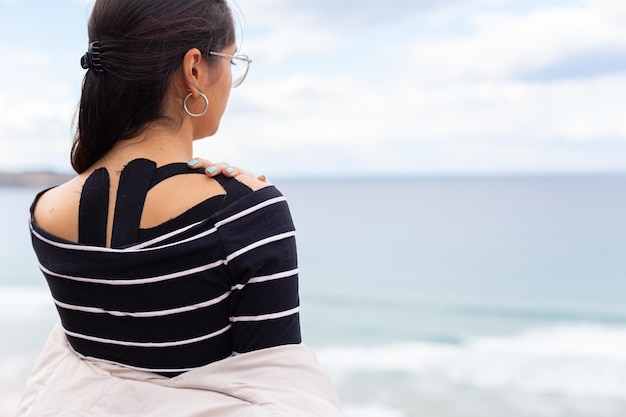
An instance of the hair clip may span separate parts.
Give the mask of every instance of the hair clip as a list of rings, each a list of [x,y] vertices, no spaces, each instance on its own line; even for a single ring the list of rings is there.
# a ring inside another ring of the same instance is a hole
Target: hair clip
[[[94,41],[89,44],[88,52],[81,57],[81,67],[84,69],[91,69],[99,74],[105,72],[101,63],[100,52],[100,45],[98,41]]]

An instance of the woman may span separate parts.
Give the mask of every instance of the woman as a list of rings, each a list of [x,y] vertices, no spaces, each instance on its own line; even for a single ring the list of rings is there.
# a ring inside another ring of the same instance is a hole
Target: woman
[[[251,60],[237,53],[232,15],[225,0],[96,0],[89,23],[89,49],[80,62],[86,70],[78,117],[78,129],[72,150],[72,164],[78,175],[67,183],[40,193],[30,209],[33,245],[60,316],[61,326],[53,332],[36,366],[19,409],[18,416],[64,415],[193,416],[340,415],[337,398],[327,378],[320,372],[311,351],[301,344],[294,230],[285,198],[271,185],[249,176],[231,177],[238,171],[225,167],[230,177],[218,175],[223,165],[207,166],[208,179],[204,174],[205,160],[191,160],[193,141],[216,133],[231,90],[243,82]]]

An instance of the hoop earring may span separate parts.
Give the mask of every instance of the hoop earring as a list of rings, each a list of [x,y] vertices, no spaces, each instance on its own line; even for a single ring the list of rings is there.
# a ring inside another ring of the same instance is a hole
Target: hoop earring
[[[205,108],[199,113],[192,113],[188,108],[187,103],[189,98],[192,97],[192,93],[189,93],[185,98],[183,104],[184,109],[187,114],[193,117],[198,117],[202,116],[208,111],[209,105],[209,101],[207,97],[203,93],[199,92],[199,95],[204,99],[205,103]]]

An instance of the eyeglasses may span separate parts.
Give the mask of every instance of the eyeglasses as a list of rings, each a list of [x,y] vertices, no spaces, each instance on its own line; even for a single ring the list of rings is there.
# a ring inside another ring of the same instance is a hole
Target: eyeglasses
[[[240,86],[244,81],[246,77],[249,70],[250,64],[253,61],[246,55],[233,55],[222,53],[209,51],[210,56],[211,55],[228,58],[231,60],[232,82],[232,88],[236,88]]]

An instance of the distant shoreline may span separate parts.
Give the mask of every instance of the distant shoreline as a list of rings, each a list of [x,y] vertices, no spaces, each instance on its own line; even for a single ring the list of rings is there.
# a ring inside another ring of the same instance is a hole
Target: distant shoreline
[[[586,179],[603,177],[621,179],[626,178],[626,171],[607,172],[574,172],[530,173],[469,173],[458,173],[416,174],[403,176],[385,175],[356,176],[330,176],[326,175],[312,176],[278,176],[271,181],[284,183],[306,181],[324,182],[329,181],[334,182],[371,181],[375,182],[392,180],[396,181],[413,180],[436,181],[472,181],[479,180],[483,181],[516,180],[526,180],[530,179],[541,180],[576,179]],[[62,173],[51,171],[20,172],[18,173],[0,172],[0,188],[44,188],[59,185],[73,178],[77,174],[71,173]]]
[[[0,187],[6,188],[21,187],[48,187],[60,184],[67,181],[73,177],[73,174],[64,174],[47,171],[42,171],[40,172],[16,173],[0,173]]]

